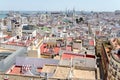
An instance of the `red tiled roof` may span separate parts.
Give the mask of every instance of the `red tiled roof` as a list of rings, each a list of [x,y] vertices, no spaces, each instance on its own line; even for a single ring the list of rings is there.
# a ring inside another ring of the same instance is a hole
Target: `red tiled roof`
[[[43,70],[40,68],[38,68],[37,71],[40,72]]]
[[[59,53],[60,48],[59,47],[55,47],[54,49],[54,53],[57,54]]]
[[[93,55],[85,55],[87,56],[80,54],[73,54],[69,53],[65,53],[63,54],[62,55],[62,59],[69,59],[77,57],[80,58],[81,57],[94,58],[96,57]]]
[[[9,74],[21,74],[20,71],[21,71],[21,67],[15,66],[10,72]]]
[[[8,74],[15,74],[19,75],[23,73],[21,73],[21,68],[23,67],[20,66],[16,66],[12,69],[11,70]],[[43,69],[39,68],[37,70],[38,72],[42,72],[40,71]]]
[[[6,42],[6,44],[12,45],[23,46],[29,46],[32,42],[32,41],[36,40],[39,36],[40,35],[35,36],[37,37],[31,38],[31,40],[27,40],[26,43],[19,41],[21,42],[15,42],[14,38],[12,41],[10,41]],[[4,37],[7,38],[11,38],[11,36],[6,36],[8,37]]]
[[[46,53],[50,50],[46,47],[48,45],[45,43],[43,44],[42,44],[41,48],[40,46],[41,53]],[[60,49],[59,47],[54,47],[53,50],[55,54],[58,54]]]
[[[48,44],[43,43],[45,44],[42,44],[41,48],[40,46],[41,53],[43,53],[45,48],[44,47]]]
[[[89,40],[89,45],[93,46],[94,44],[94,40]]]
[[[6,36],[7,37],[4,37],[8,39],[12,37],[10,36]]]
[[[63,53],[65,54],[62,54],[62,59],[70,59],[76,57],[84,57],[84,55],[73,54],[69,53],[71,54],[67,53]]]

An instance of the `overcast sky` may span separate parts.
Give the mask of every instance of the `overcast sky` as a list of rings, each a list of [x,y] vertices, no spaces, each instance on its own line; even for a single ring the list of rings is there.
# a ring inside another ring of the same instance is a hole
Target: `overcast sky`
[[[17,10],[22,11],[20,10],[25,10],[29,11],[29,10],[33,11],[40,10],[38,11],[43,10],[55,11],[70,9],[71,11],[74,7],[76,11],[77,10],[93,11],[109,11],[120,10],[120,0],[0,0],[0,10]]]

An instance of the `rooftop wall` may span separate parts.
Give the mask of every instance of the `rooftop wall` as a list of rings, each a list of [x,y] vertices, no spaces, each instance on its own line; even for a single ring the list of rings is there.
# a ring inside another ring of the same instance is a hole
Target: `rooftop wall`
[[[10,49],[17,50],[21,48],[25,48],[21,46],[11,45],[10,45],[2,43],[1,42],[0,47],[2,47],[6,49]]]

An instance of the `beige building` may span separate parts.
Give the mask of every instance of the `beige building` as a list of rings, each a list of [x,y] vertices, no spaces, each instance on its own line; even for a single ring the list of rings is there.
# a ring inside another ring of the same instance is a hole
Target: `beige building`
[[[108,71],[108,75],[107,79],[110,80],[120,80],[120,59],[117,54],[116,56],[116,52],[115,54],[113,53],[111,53],[110,62]]]

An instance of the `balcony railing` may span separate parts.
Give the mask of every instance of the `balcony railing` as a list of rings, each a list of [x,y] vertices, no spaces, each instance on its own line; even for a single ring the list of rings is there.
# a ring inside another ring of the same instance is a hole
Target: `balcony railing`
[[[114,60],[120,64],[120,60],[115,57],[113,52],[111,55]]]
[[[113,69],[117,70],[117,66],[113,65]]]

